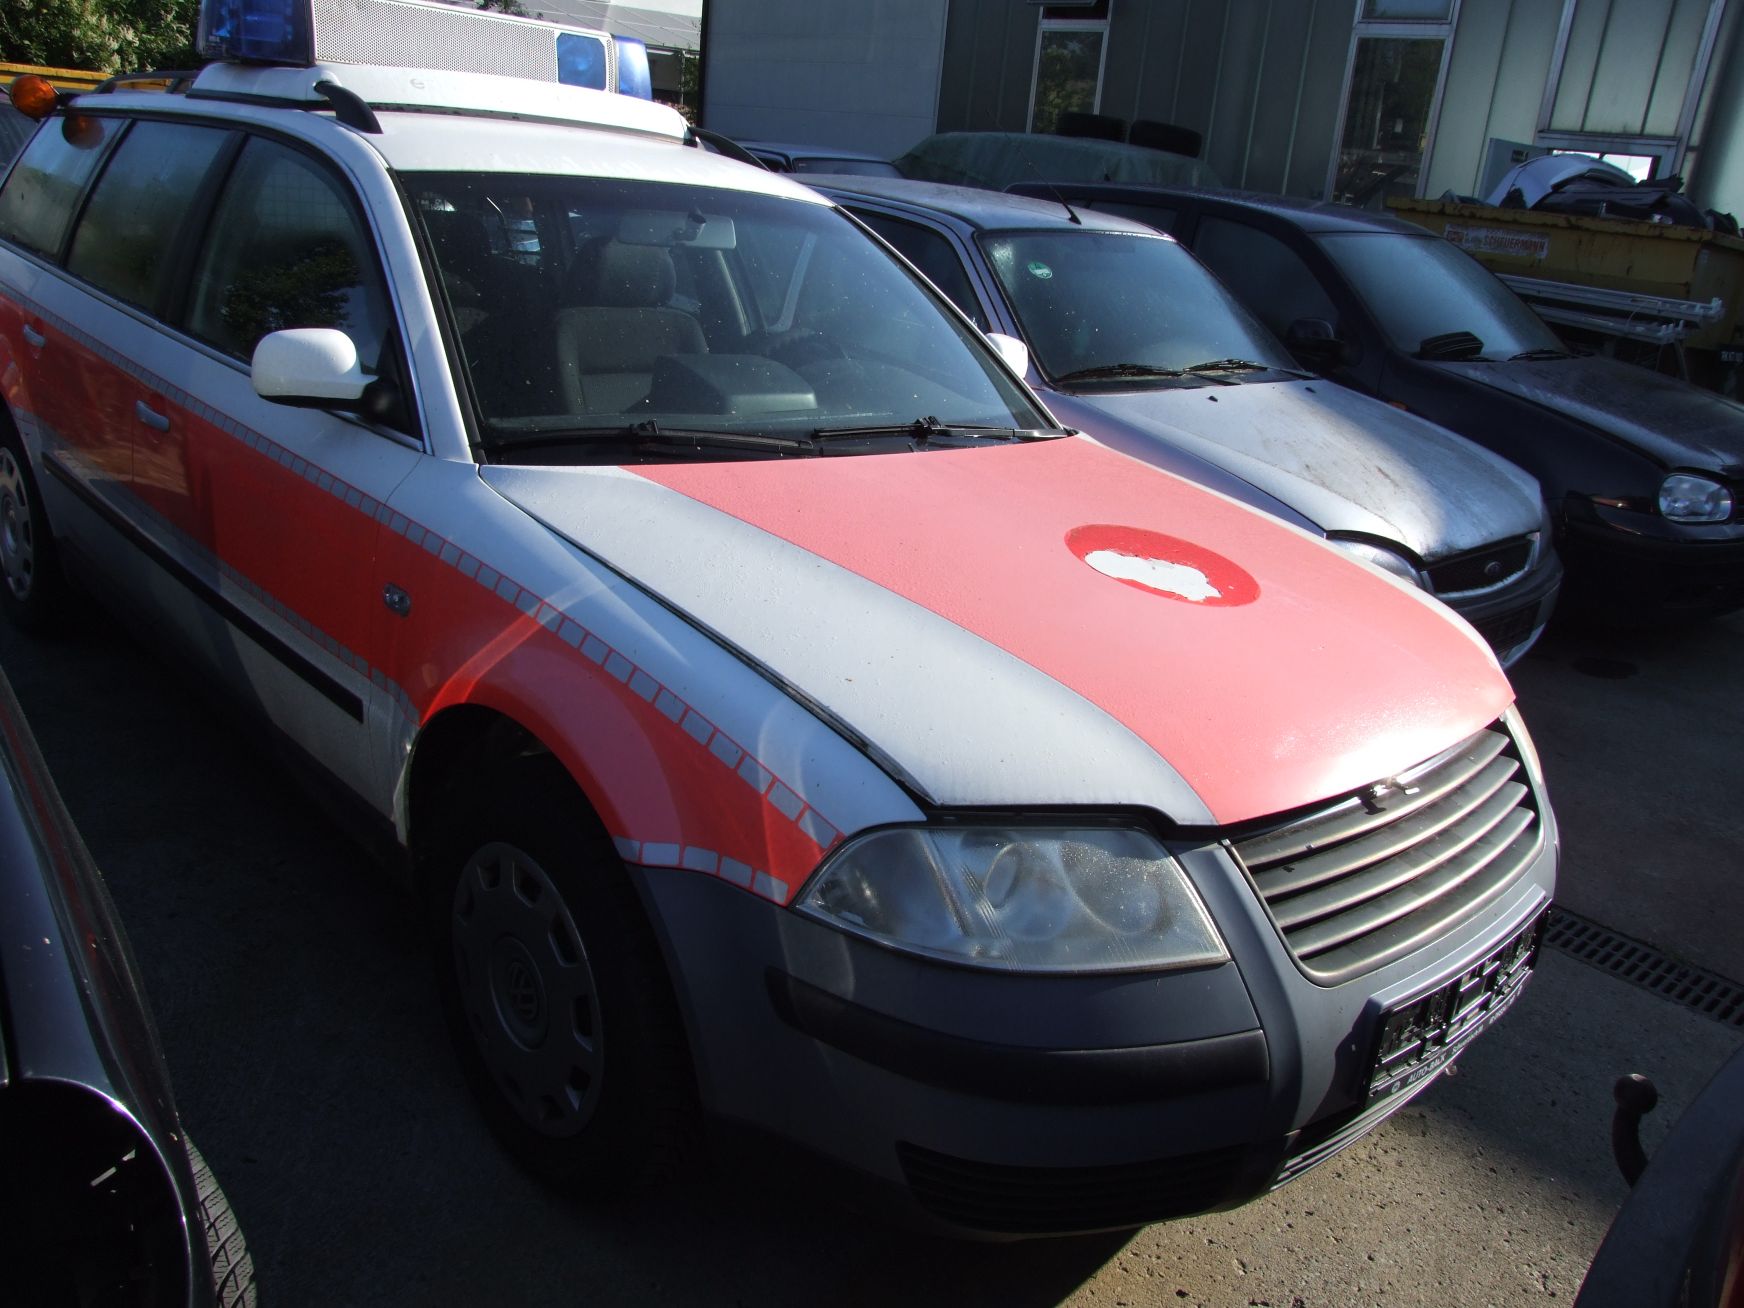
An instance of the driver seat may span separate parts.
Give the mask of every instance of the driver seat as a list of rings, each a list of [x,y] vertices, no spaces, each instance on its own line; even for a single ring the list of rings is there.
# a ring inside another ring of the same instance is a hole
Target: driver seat
[[[554,328],[560,387],[569,413],[622,413],[647,398],[656,359],[667,355],[708,352],[706,339],[696,317],[669,304],[677,281],[671,254],[664,248],[609,241],[598,247],[593,258],[579,257],[571,279],[582,284],[569,304],[556,312]]]

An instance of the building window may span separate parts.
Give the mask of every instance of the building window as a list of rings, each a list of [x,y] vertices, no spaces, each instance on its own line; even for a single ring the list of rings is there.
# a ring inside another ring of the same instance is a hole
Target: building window
[[[1098,112],[1112,0],[1095,0],[1090,4],[1044,4],[1039,21],[1028,130],[1040,133],[1053,132],[1063,112]]]
[[[1656,5],[1615,5],[1563,0],[1562,16],[1533,143],[1554,153],[1575,152],[1597,155],[1638,176],[1662,177],[1681,170],[1726,7],[1725,0],[1668,0]]]
[[[1327,187],[1328,198],[1378,209],[1388,196],[1415,195],[1438,112],[1452,34],[1457,21],[1459,0],[1364,0],[1353,28],[1337,142]]]

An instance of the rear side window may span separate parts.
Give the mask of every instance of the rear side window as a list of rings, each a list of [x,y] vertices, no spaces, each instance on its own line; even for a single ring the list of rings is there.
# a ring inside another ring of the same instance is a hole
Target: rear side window
[[[104,156],[106,143],[122,124],[115,120],[86,116],[63,117],[44,125],[25,149],[0,192],[0,236],[48,258],[57,259],[81,192]]]
[[[75,231],[67,259],[67,270],[119,299],[144,308],[155,308],[175,265],[171,255],[208,172],[227,138],[226,131],[186,124],[146,121],[138,123],[119,145],[94,190]]]
[[[1261,321],[1282,339],[1292,323],[1300,319],[1320,319],[1336,325],[1338,315],[1334,304],[1302,257],[1279,239],[1245,223],[1206,216],[1199,222],[1193,251]]]
[[[257,138],[248,141],[214,211],[209,237],[197,263],[187,326],[189,332],[237,358],[249,360],[258,341],[272,331],[302,327],[334,327],[351,337],[366,372],[379,373],[389,340],[392,318],[371,242],[358,214],[333,177],[317,163],[275,142]]]

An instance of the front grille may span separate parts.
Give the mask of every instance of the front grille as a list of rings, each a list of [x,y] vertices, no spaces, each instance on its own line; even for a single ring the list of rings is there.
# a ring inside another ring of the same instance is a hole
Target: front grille
[[[1313,813],[1232,841],[1231,849],[1246,870],[1300,967],[1314,980],[1331,986],[1376,968],[1442,936],[1497,897],[1523,876],[1541,847],[1543,829],[1518,750],[1498,724],[1398,778],[1368,788]]]
[[[1474,628],[1499,655],[1516,647],[1530,636],[1536,624],[1539,606],[1535,601],[1520,608],[1494,615],[1473,623]]]
[[[1488,546],[1443,560],[1426,569],[1432,593],[1442,596],[1497,586],[1524,571],[1531,562],[1533,542],[1529,537]]]
[[[1238,1146],[1162,1160],[1100,1166],[1060,1168],[1011,1166],[965,1160],[900,1141],[896,1150],[912,1193],[924,1210],[964,1229],[1014,1234],[1057,1233],[1127,1228],[1202,1212],[1227,1202],[1235,1195],[1247,1150]]]

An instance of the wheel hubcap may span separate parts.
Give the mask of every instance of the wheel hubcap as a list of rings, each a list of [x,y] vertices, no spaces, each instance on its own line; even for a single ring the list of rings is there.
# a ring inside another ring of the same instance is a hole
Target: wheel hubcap
[[[593,975],[578,930],[557,887],[536,860],[515,846],[498,842],[482,846],[467,863],[456,886],[451,917],[453,955],[460,1002],[478,1050],[493,1082],[524,1123],[553,1138],[574,1135],[585,1127],[597,1107],[603,1065],[598,1002]]]
[[[0,449],[0,571],[13,595],[20,600],[28,599],[34,572],[34,532],[30,506],[23,481],[22,471],[10,450]]]

